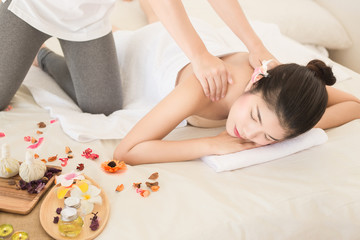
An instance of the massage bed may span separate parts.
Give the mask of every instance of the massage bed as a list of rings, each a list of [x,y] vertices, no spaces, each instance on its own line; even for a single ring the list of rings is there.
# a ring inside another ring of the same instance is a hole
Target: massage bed
[[[100,166],[103,161],[111,160],[114,149],[121,139],[105,133],[110,129],[118,126],[116,121],[108,122],[104,116],[97,116],[93,121],[89,115],[77,112],[63,94],[56,101],[65,104],[66,112],[50,107],[34,97],[38,88],[33,83],[47,82],[50,77],[43,73],[38,68],[32,67],[22,85],[11,102],[12,110],[0,112],[0,131],[6,135],[0,138],[0,144],[7,143],[10,147],[12,156],[20,161],[24,160],[28,142],[24,141],[24,136],[32,136],[38,129],[37,123],[42,122],[48,124],[43,133],[44,140],[40,147],[35,150],[40,156],[48,157],[63,153],[66,146],[71,148],[74,156],[63,169],[63,173],[74,171],[79,163],[84,163],[84,174],[92,178],[103,190],[109,199],[110,215],[105,227],[96,239],[103,240],[112,239],[135,240],[133,239],[160,240],[198,240],[239,239],[244,240],[318,239],[351,240],[360,239],[360,120],[356,120],[335,128],[324,131],[328,137],[326,142],[271,161],[228,171],[217,171],[200,159],[184,162],[128,166],[126,171],[112,174],[104,172]],[[313,34],[302,30],[300,23],[294,23],[298,28],[295,36],[280,21],[257,17],[257,9],[261,6],[244,1],[242,5],[249,18],[270,51],[282,62],[296,62],[303,65],[313,58],[319,58],[332,65],[338,81],[334,86],[360,98],[360,74],[328,58],[328,49],[336,49],[335,41],[318,40],[308,37],[302,38],[301,34]],[[41,200],[30,214],[22,215],[0,212],[0,223],[12,223],[15,228],[27,231],[32,239],[52,239],[41,226],[39,216]],[[145,25],[145,17],[136,1],[129,2],[119,1],[113,16],[113,22],[122,29],[133,30]],[[190,15],[202,19],[215,26],[228,37],[229,42],[236,41],[205,1],[183,1]],[[214,135],[224,130],[224,127],[212,128],[197,128],[187,125],[177,127],[166,139],[182,139]],[[141,197],[133,187],[133,183],[149,181],[148,177],[154,172],[159,172],[159,192],[152,192],[148,198]],[[292,1],[316,15],[320,8],[322,14],[327,13],[326,17],[332,16],[325,8],[310,0],[308,1]],[[128,117],[122,134],[135,123],[137,115],[130,111],[121,114],[122,119]],[[97,160],[86,159],[80,155],[88,148],[100,156]],[[349,48],[351,39],[345,35],[344,39],[336,39],[339,48]],[[274,1],[274,5],[264,13],[271,15],[271,10],[275,10],[285,1]],[[56,51],[60,51],[55,39],[51,39],[47,45]],[[332,32],[337,22],[339,31],[345,31],[337,19],[333,18]],[[84,129],[74,128],[73,122],[81,119]],[[119,184],[124,184],[124,190],[120,192],[114,191]],[[53,161],[53,165],[60,166],[61,161]],[[53,96],[51,92],[44,98]]]

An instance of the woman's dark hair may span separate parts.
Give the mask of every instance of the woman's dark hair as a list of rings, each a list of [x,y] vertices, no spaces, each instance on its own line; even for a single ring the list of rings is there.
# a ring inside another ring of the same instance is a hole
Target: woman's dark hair
[[[322,60],[312,60],[306,66],[302,66],[293,63],[280,65],[268,71],[269,75],[256,83],[250,91],[250,93],[260,93],[270,109],[274,110],[279,119],[280,123],[287,131],[287,138],[291,138],[301,134],[309,130],[316,125],[324,113],[328,102],[328,96],[325,85],[333,85],[336,81],[331,68],[326,65]]]

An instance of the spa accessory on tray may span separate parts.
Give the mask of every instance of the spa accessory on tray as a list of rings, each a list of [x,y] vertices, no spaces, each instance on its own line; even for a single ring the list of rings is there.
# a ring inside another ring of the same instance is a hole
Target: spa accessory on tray
[[[29,182],[40,179],[43,177],[46,171],[46,164],[40,160],[39,159],[35,159],[33,154],[29,149],[26,153],[26,158],[25,162],[21,164],[19,171],[19,175],[25,182]]]
[[[19,170],[19,162],[15,159],[11,158],[8,144],[4,143],[2,146],[2,153],[1,151],[2,156],[0,160],[0,177],[7,178],[9,178],[18,174]]]

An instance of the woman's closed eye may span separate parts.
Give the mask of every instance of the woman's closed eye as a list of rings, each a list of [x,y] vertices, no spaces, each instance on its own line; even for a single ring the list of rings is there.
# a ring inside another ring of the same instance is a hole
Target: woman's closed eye
[[[260,123],[262,126],[262,123],[260,119],[259,120],[253,115],[254,111],[252,108],[250,114],[251,119],[257,123]],[[263,136],[266,141],[270,142],[274,142],[275,140],[268,136],[268,135],[264,133],[264,135]],[[257,113],[259,117],[259,111],[257,107]]]

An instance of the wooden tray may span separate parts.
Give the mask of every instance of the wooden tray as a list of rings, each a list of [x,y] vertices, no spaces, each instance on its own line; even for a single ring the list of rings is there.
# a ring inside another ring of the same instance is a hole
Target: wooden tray
[[[50,190],[42,203],[40,210],[40,221],[42,226],[47,233],[52,237],[58,240],[66,240],[71,239],[67,237],[61,236],[58,230],[58,224],[54,224],[53,221],[54,217],[61,215],[56,214],[56,209],[59,207],[64,208],[64,199],[58,199],[56,193],[56,189],[58,185],[56,185]],[[95,186],[101,190],[100,196],[102,197],[102,204],[94,204],[94,208],[92,212],[98,212],[99,227],[95,232],[90,229],[91,217],[92,219],[93,214],[88,214],[85,218],[83,227],[81,232],[75,239],[87,240],[93,239],[101,233],[105,226],[108,220],[110,210],[108,198],[102,188],[88,176],[84,175],[87,180],[88,180]]]
[[[52,177],[47,183],[44,188],[40,193],[36,194],[31,194],[24,190],[18,190],[15,185],[9,185],[8,182],[10,180],[15,180],[17,181],[21,179],[19,175],[9,178],[0,178],[0,211],[8,212],[13,213],[22,214],[24,215],[29,213],[35,206],[44,194],[49,188],[53,183],[56,177]],[[61,170],[62,168],[58,166],[47,165],[48,168],[56,168]]]

